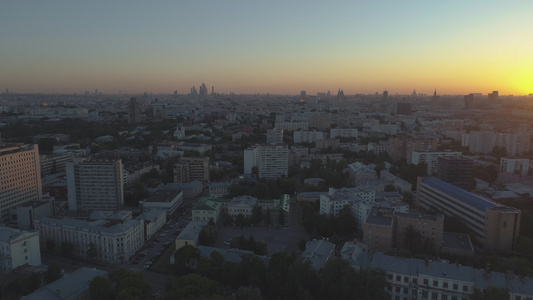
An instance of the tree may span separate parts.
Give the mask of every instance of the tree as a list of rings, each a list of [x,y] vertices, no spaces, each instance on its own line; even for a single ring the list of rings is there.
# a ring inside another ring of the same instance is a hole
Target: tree
[[[285,215],[283,210],[281,208],[279,211],[278,219],[278,223],[280,226],[284,226],[285,224]]]
[[[254,225],[256,225],[260,223],[263,218],[262,207],[257,204],[255,204],[252,209],[252,215],[251,213],[250,223]]]
[[[199,238],[198,243],[203,246],[214,246],[218,238],[218,232],[216,228],[216,227],[209,225],[205,225],[202,229],[199,235]]]
[[[92,300],[110,300],[114,299],[114,291],[111,285],[110,281],[107,277],[99,276],[94,277],[89,286],[90,296]]]
[[[177,249],[174,255],[175,261],[175,272],[177,276],[185,275],[191,272],[192,266],[194,262],[200,257],[200,253],[198,249],[191,245],[186,245],[178,249]]]
[[[344,234],[350,234],[354,233],[357,229],[357,222],[351,211],[350,207],[347,205],[339,211],[338,224],[339,230],[338,228],[339,233]]]
[[[507,289],[501,288],[497,288],[492,286],[488,286],[485,290],[481,290],[477,288],[474,288],[474,291],[472,295],[472,300],[492,300],[509,299],[509,293]]]
[[[248,223],[244,215],[242,214],[238,214],[235,221],[236,225],[236,226],[241,227],[245,227],[247,224]]]
[[[243,287],[245,286],[240,286],[238,290],[237,289],[236,298],[238,300],[260,300],[262,299],[261,294],[261,290],[258,288],[253,286],[249,286]]]
[[[167,290],[163,299],[206,299],[221,292],[221,287],[219,283],[197,274],[190,274],[177,278],[173,278],[168,285]]]
[[[60,266],[56,264],[52,264],[51,266],[50,264],[44,275],[44,280],[47,284],[52,282],[55,281],[61,277],[61,270]]]

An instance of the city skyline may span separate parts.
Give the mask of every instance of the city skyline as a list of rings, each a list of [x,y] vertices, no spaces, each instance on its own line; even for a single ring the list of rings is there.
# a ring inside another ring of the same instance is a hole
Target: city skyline
[[[502,94],[525,95],[533,92],[533,42],[528,38],[533,28],[533,20],[528,16],[533,4],[525,1],[502,2],[496,1],[481,1],[433,3],[420,1],[367,3],[362,1],[319,2],[241,1],[161,2],[157,4],[119,1],[111,3],[102,1],[75,3],[66,2],[48,3],[31,1],[0,3],[0,89],[20,93],[75,93],[97,89],[105,94],[128,93],[188,93],[191,87],[206,83],[208,88],[215,87],[215,92],[247,94],[259,93],[296,94],[305,89],[308,94],[331,91],[332,95],[340,88],[347,94],[383,92],[386,88],[391,94],[411,94],[414,88],[418,93],[432,94],[435,88],[439,94],[457,95],[498,91]]]

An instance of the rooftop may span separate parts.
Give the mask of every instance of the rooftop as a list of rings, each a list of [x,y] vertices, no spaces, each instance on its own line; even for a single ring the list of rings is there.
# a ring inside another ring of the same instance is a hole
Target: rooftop
[[[439,179],[435,177],[430,177],[422,179],[422,183],[426,184],[433,188],[437,189],[445,194],[457,199],[464,203],[477,209],[483,211],[486,209],[503,206],[502,205],[477,195],[471,193],[466,191],[446,182]]]
[[[173,201],[176,197],[179,197],[179,194],[183,192],[182,191],[178,189],[164,189],[166,190],[161,190],[157,191],[154,193],[147,199],[144,201],[151,202],[169,202]]]

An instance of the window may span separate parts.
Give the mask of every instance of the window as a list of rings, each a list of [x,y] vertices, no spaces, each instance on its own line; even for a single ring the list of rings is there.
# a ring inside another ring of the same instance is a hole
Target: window
[[[409,282],[409,277],[405,276],[404,278],[404,282],[407,283]]]
[[[396,276],[396,281],[401,281],[401,276],[399,275]]]
[[[389,280],[392,280],[393,279],[393,275],[392,274],[388,274],[388,276],[387,276]]]
[[[448,282],[443,282],[443,288],[448,288]]]
[[[428,285],[428,279],[424,279],[423,282],[424,285]]]
[[[463,289],[462,287],[463,292],[467,292],[468,290],[468,286],[467,285],[463,285]]]
[[[431,299],[434,300],[438,300],[438,294],[436,293],[432,293],[432,295]]]
[[[433,285],[434,287],[438,287],[438,281],[437,280],[433,280]]]
[[[458,290],[458,285],[459,284],[455,283],[453,285],[453,290]]]

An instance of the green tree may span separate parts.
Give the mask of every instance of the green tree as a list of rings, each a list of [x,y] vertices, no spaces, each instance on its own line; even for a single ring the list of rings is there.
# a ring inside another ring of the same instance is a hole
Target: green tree
[[[244,215],[242,214],[238,214],[235,221],[237,227],[243,227],[247,226],[248,222],[248,221]]]
[[[339,229],[339,233],[344,234],[350,234],[354,233],[357,229],[357,222],[351,211],[350,207],[347,205],[339,211],[338,224]]]
[[[111,281],[107,277],[99,276],[94,277],[89,286],[90,296],[92,300],[113,300],[115,296],[114,295],[114,291],[111,285]]]
[[[175,272],[177,276],[182,276],[188,274],[192,271],[192,266],[195,261],[200,258],[200,253],[198,249],[191,245],[186,245],[178,249],[177,249],[174,255],[175,261]]]
[[[260,300],[262,299],[261,295],[261,291],[259,288],[252,286],[240,286],[236,294],[236,300]]]
[[[44,275],[44,280],[47,284],[52,282],[55,281],[61,277],[61,268],[60,266],[56,264],[52,264],[51,266],[50,264]]]
[[[472,300],[494,300],[509,299],[509,293],[507,289],[499,288],[491,286],[490,286],[485,289],[486,290],[481,290],[477,288],[474,288],[474,291],[472,295]]]
[[[219,294],[221,291],[221,287],[219,283],[197,274],[190,274],[177,278],[173,278],[168,285],[165,295],[163,299],[173,300],[174,299],[210,299],[211,296]]]
[[[257,204],[255,204],[252,209],[252,215],[251,213],[250,223],[254,225],[256,225],[260,223],[261,222],[263,218],[262,207]]]
[[[205,225],[202,229],[199,235],[199,239],[198,242],[200,245],[207,246],[214,246],[218,238],[218,232],[216,228],[216,227],[209,225]]]

